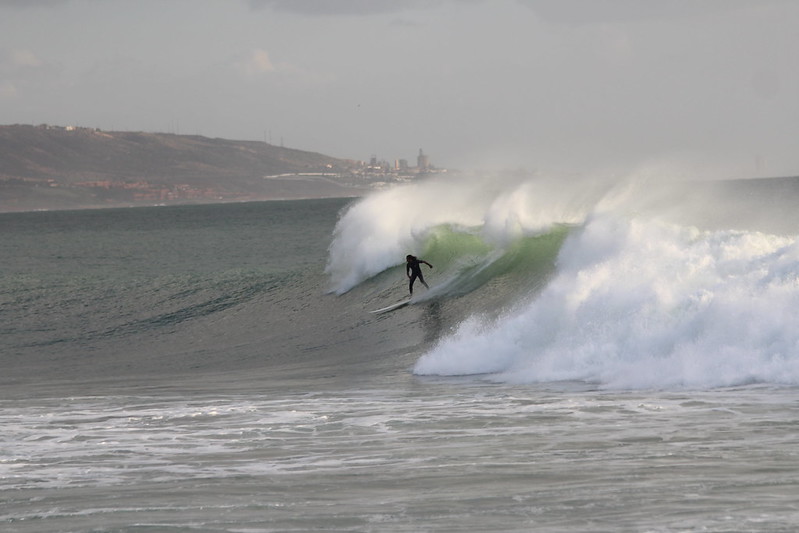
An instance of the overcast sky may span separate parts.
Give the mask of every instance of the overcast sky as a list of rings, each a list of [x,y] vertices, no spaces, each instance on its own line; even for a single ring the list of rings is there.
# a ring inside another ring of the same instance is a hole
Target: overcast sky
[[[435,165],[455,168],[496,167],[593,172],[601,169],[670,168],[736,177],[799,174],[799,0],[0,0],[0,123],[76,125],[105,129],[166,132],[265,141],[342,158],[414,159],[422,147]]]

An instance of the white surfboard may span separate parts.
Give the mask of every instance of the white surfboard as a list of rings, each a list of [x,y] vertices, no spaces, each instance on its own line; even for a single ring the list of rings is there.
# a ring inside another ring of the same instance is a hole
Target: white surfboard
[[[410,304],[412,300],[409,297],[409,299],[401,301],[397,303],[390,305],[386,307],[371,311],[369,312],[375,314],[379,314],[395,310]]]

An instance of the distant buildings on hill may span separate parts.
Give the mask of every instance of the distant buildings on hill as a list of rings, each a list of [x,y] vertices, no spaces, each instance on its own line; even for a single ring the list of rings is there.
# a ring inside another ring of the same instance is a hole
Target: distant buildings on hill
[[[336,183],[344,187],[350,187],[358,189],[380,189],[398,183],[407,182],[426,175],[445,173],[446,169],[438,168],[431,164],[429,155],[420,148],[416,160],[416,165],[412,167],[407,159],[395,159],[392,163],[373,155],[369,162],[353,160],[341,160],[341,164],[329,164],[306,170],[277,174],[263,175],[264,179],[290,179],[298,177]],[[91,190],[98,197],[112,197],[116,199],[128,199],[136,201],[168,201],[224,198],[225,194],[221,186],[196,186],[185,183],[176,184],[172,183],[166,184],[160,180],[102,178],[86,180],[71,184],[61,183],[56,179],[47,179],[47,186],[52,187],[60,186]],[[86,132],[98,135],[106,135],[100,129],[75,126],[57,126],[41,124],[35,127],[41,129],[74,132]]]
[[[386,160],[378,160],[377,156],[372,156],[368,164],[362,161],[361,166],[360,173],[370,177],[382,176],[404,178],[414,177],[423,174],[446,172],[446,169],[439,169],[430,164],[429,157],[420,147],[415,167],[410,166],[407,159],[395,159],[393,164]]]
[[[330,164],[323,171],[311,172],[287,173],[264,176],[266,180],[288,180],[299,178],[333,182],[343,186],[360,190],[369,189],[381,189],[389,187],[393,184],[399,184],[411,181],[417,178],[434,174],[446,173],[448,169],[438,168],[430,164],[429,156],[420,149],[417,157],[416,166],[410,166],[407,159],[395,159],[393,164],[386,160],[381,160],[373,155],[368,162],[352,160],[347,168],[334,168]]]

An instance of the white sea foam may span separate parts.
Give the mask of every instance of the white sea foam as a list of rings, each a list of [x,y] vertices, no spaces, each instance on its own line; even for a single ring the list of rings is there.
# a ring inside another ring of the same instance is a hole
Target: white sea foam
[[[799,244],[795,237],[781,237],[753,232],[723,231],[709,232],[605,212],[592,218],[567,240],[559,256],[558,275],[537,299],[494,327],[474,318],[462,324],[458,331],[420,359],[415,367],[415,373],[444,375],[491,374],[494,379],[511,382],[532,382],[556,380],[590,380],[612,388],[709,387],[754,382],[799,383],[799,331],[793,326],[799,310]]]
[[[354,204],[340,219],[335,229],[326,270],[331,279],[331,290],[339,294],[346,292],[361,282],[403,261],[406,253],[421,254],[432,230],[441,225],[476,228],[488,244],[500,247],[521,236],[543,231],[557,223],[580,223],[606,190],[607,184],[601,180],[584,183],[571,182],[566,178],[531,178],[527,176],[500,175],[491,177],[479,176],[448,176],[397,187],[367,197]]]
[[[401,262],[406,253],[423,254],[439,226],[465,227],[498,252],[521,237],[547,231],[555,224],[581,225],[568,239],[558,255],[556,276],[534,300],[495,325],[475,315],[418,361],[415,373],[449,375],[490,374],[493,379],[511,382],[586,380],[618,388],[711,387],[756,382],[799,384],[799,335],[792,321],[799,311],[799,245],[795,236],[719,229],[730,219],[715,212],[726,207],[712,196],[717,189],[684,182],[675,184],[649,178],[606,182],[520,176],[491,177],[450,178],[418,182],[370,196],[354,204],[339,220],[330,249],[327,269],[334,292],[341,293]],[[756,201],[749,213],[736,207],[737,219],[761,216]]]

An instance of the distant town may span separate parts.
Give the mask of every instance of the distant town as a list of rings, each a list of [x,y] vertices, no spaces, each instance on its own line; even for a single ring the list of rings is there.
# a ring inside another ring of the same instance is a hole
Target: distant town
[[[353,161],[351,165],[344,169],[335,169],[333,165],[327,165],[328,170],[319,172],[287,173],[263,176],[268,179],[286,179],[300,177],[313,178],[313,177],[334,179],[349,186],[367,186],[374,189],[385,187],[392,184],[410,181],[415,179],[433,174],[446,173],[448,169],[438,168],[431,164],[429,157],[420,147],[415,166],[411,166],[407,159],[395,159],[392,163],[386,160],[379,160],[374,154],[368,163],[364,161]]]
[[[325,170],[313,172],[291,172],[262,176],[266,180],[284,181],[301,180],[320,183],[325,182],[355,189],[367,188],[376,190],[434,174],[447,173],[446,169],[437,168],[429,163],[429,158],[420,148],[416,166],[409,166],[407,159],[398,159],[392,163],[372,157],[368,163],[364,161],[355,161],[344,169],[328,163]],[[97,198],[117,196],[124,190],[134,202],[169,202],[185,200],[231,200],[230,195],[214,186],[203,187],[187,183],[165,184],[145,180],[123,181],[106,179],[74,182],[71,187],[93,189]],[[55,180],[50,179],[47,184],[52,187],[60,186]]]
[[[316,153],[276,146],[262,141],[239,141],[166,133],[122,132],[72,126],[55,126],[43,124],[37,126],[15,125],[0,127],[0,211],[39,208],[222,202],[276,199],[359,196],[368,192],[447,171],[432,164],[429,155],[419,148],[414,165],[402,157],[391,162],[373,155],[368,161],[335,158]]]

